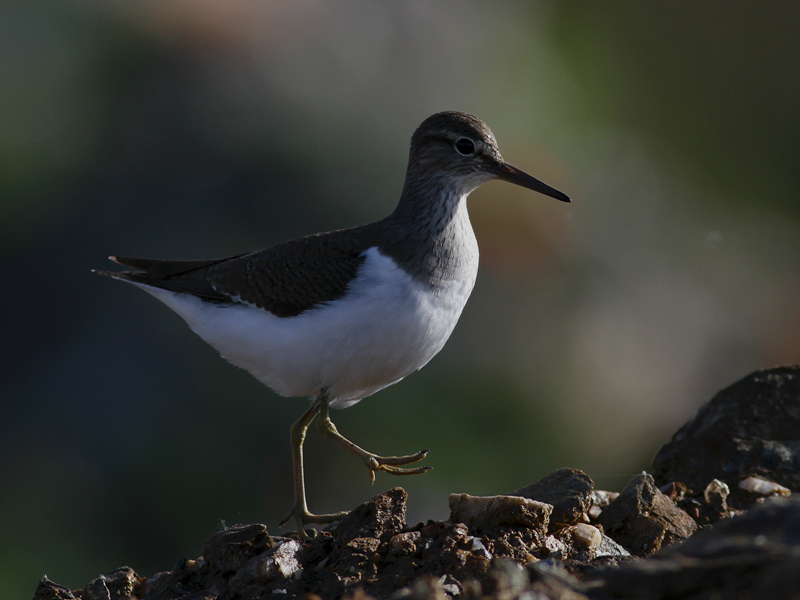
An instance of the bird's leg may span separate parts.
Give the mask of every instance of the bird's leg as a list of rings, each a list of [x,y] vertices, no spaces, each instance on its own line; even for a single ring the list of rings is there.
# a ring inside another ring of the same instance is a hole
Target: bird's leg
[[[372,484],[375,480],[375,471],[381,470],[393,475],[408,475],[421,474],[433,468],[425,466],[413,468],[401,468],[397,465],[404,465],[420,461],[427,456],[428,451],[424,450],[412,455],[384,457],[368,452],[341,435],[329,417],[329,400],[327,396],[322,400],[319,408],[320,414],[319,428],[323,436],[331,440],[362,460],[369,470]]]
[[[323,524],[338,520],[345,516],[347,512],[331,514],[315,515],[308,511],[304,484],[303,445],[308,428],[323,406],[327,406],[327,390],[323,389],[310,408],[291,428],[291,441],[294,472],[294,504],[291,511],[280,524],[281,528],[293,517],[297,520],[299,527],[299,534],[302,539],[313,537],[313,533],[309,533],[305,528],[306,523]]]

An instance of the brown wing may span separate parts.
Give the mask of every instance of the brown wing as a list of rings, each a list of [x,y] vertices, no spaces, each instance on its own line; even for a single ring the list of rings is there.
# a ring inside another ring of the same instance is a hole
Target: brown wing
[[[370,225],[346,230],[315,235],[290,241],[259,251],[226,259],[199,261],[177,261],[111,257],[118,263],[140,269],[144,272],[101,273],[177,292],[187,293],[215,302],[247,302],[281,317],[296,316],[313,307],[343,297],[364,259],[362,252],[371,246]]]
[[[343,296],[364,259],[363,253],[369,246],[359,228],[351,230],[308,236],[204,268],[204,277],[216,291],[245,301],[267,310],[280,317],[296,316],[317,305],[335,300]]]

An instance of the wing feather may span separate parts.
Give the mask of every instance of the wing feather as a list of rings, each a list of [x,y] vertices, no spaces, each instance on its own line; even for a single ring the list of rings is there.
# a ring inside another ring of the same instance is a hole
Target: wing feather
[[[316,306],[338,299],[345,294],[364,259],[364,251],[375,244],[374,224],[345,230],[309,236],[287,242],[262,250],[225,259],[183,261],[118,257],[110,257],[112,261],[141,271],[103,272],[98,273],[171,291],[191,294],[210,301],[233,303],[243,301],[267,310],[280,317],[296,316]]]

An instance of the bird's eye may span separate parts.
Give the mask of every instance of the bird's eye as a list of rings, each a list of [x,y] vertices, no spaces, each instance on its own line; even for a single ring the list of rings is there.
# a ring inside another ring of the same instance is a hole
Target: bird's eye
[[[470,155],[474,153],[475,149],[475,145],[473,141],[467,138],[461,138],[455,142],[455,147],[458,152],[463,155]]]

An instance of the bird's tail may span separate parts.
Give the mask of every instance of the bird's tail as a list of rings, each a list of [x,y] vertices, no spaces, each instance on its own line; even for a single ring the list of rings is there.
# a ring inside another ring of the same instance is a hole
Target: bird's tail
[[[208,281],[200,276],[193,277],[192,272],[217,264],[225,259],[183,261],[135,258],[111,256],[109,259],[121,265],[132,267],[139,271],[122,271],[116,272],[100,270],[93,270],[95,273],[135,284],[154,287],[174,292],[185,293],[200,297],[208,300],[222,302],[231,302],[230,297],[215,290]]]

